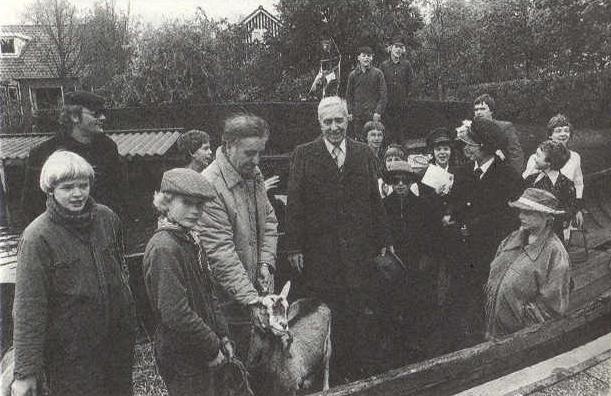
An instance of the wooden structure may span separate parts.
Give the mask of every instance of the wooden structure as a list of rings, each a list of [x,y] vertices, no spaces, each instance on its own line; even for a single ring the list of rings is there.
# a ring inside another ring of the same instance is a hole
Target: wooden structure
[[[588,255],[584,254],[585,246],[576,246],[568,249],[572,259],[572,276],[576,287],[571,291],[569,313],[563,318],[527,328],[498,340],[484,342],[475,346],[391,370],[385,373],[334,388],[323,394],[330,396],[365,395],[450,395],[534,364],[574,348],[611,331],[611,208],[611,168],[586,176],[587,209],[586,218],[586,238],[588,245]]]
[[[263,43],[267,33],[272,37],[276,37],[278,35],[281,24],[280,20],[274,16],[261,5],[257,9],[243,19],[239,24],[244,27],[248,34],[246,40],[247,44],[259,43]]]

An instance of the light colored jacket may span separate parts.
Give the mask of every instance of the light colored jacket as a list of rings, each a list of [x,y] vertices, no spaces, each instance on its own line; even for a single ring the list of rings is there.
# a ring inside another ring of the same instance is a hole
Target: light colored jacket
[[[487,337],[492,338],[509,334],[531,325],[562,316],[568,308],[569,299],[570,266],[568,253],[550,226],[533,244],[526,244],[526,234],[520,229],[512,233],[500,244],[495,258],[490,266],[490,274],[486,288],[487,300],[486,306],[487,322]]]
[[[216,198],[205,202],[204,212],[197,229],[203,246],[208,256],[213,276],[216,283],[222,308],[230,323],[250,320],[246,305],[259,295],[254,286],[260,263],[267,263],[275,269],[277,238],[277,219],[266,193],[263,176],[257,167],[255,179],[256,201],[257,208],[256,224],[251,224],[251,216],[248,209],[247,187],[245,181],[229,161],[223,150],[220,146],[216,154],[216,159],[201,173],[213,186],[216,192]]]

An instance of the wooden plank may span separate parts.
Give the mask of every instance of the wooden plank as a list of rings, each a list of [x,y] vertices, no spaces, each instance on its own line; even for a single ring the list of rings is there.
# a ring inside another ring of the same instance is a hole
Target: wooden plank
[[[476,346],[390,371],[386,373],[329,390],[325,395],[341,396],[350,395],[371,395],[450,394],[490,380],[497,377],[533,364],[568,350],[584,342],[607,332],[609,328],[608,321],[611,314],[611,291],[564,318],[524,329],[511,336],[493,341],[485,342]]]

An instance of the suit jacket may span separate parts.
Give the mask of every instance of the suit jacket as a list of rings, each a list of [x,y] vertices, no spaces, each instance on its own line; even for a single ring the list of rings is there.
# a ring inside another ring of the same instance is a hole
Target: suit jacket
[[[373,258],[382,247],[391,242],[384,209],[378,191],[376,176],[376,157],[368,146],[350,139],[346,140],[346,157],[342,171],[339,171],[324,143],[320,138],[297,147],[292,155],[289,177],[287,211],[287,249],[304,253],[304,269],[301,277],[307,288],[315,290],[355,289],[366,283],[373,269]]]
[[[453,218],[460,225],[465,225],[470,233],[467,242],[467,255],[470,255],[469,259],[487,270],[499,243],[513,230],[519,225],[516,211],[508,206],[509,202],[519,198],[524,188],[523,181],[517,171],[505,162],[495,157],[493,162],[481,179],[477,179],[474,174],[474,164],[470,162],[457,169],[454,185],[450,197],[450,210]]]
[[[506,157],[506,161],[520,174],[524,168],[524,155],[515,126],[510,121],[506,121],[494,120],[500,127],[506,139],[506,147],[502,150]]]

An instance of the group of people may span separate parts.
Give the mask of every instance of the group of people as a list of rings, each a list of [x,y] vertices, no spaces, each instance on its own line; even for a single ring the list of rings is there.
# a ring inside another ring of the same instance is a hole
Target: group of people
[[[330,380],[336,384],[368,374],[372,355],[380,351],[383,359],[405,350],[417,350],[431,327],[443,323],[459,336],[458,345],[471,335],[497,337],[562,314],[567,310],[569,289],[569,257],[559,237],[568,223],[580,221],[580,156],[566,148],[573,129],[564,115],[550,119],[550,140],[541,144],[521,177],[508,142],[507,127],[477,112],[478,106],[494,110],[494,101],[488,96],[475,100],[476,118],[456,136],[444,127],[432,131],[426,141],[433,157],[428,167],[414,167],[404,146],[394,144],[384,147],[384,126],[379,119],[365,124],[368,144],[346,137],[351,113],[345,99],[325,96],[317,106],[321,137],[295,148],[291,156],[286,215],[271,203],[267,191],[276,181],[265,181],[258,165],[269,136],[269,124],[251,113],[231,116],[224,121],[222,141],[213,158],[208,134],[195,130],[182,135],[178,147],[187,154],[184,167],[165,171],[152,203],[159,215],[157,227],[146,246],[143,261],[144,284],[157,326],[153,338],[156,365],[171,395],[216,394],[216,370],[230,359],[247,360],[252,327],[260,324],[255,315],[266,294],[273,293],[278,270],[278,218],[284,219],[286,256],[299,297],[317,298],[331,307],[333,352]],[[107,191],[99,191],[98,181],[111,177],[91,141],[101,141],[115,151],[102,132],[102,97],[79,91],[67,95],[63,117],[65,134],[31,153],[28,176],[37,179],[47,204],[25,230],[19,246],[14,311],[14,395],[38,395],[45,385],[52,395],[131,395],[135,316],[124,257],[122,229]],[[447,312],[438,307],[440,267],[448,273]],[[435,187],[425,183],[427,169],[437,167],[448,183]],[[460,146],[469,162],[457,167],[453,161]],[[391,277],[381,276],[388,258],[394,267]]]
[[[388,48],[389,58],[380,64],[380,68],[373,66],[374,53],[372,48],[367,46],[359,47],[356,52],[357,64],[348,76],[345,94],[348,108],[350,125],[349,130],[350,137],[364,142],[367,135],[363,128],[368,121],[384,121],[388,128],[387,140],[396,143],[402,143],[402,139],[408,126],[401,122],[405,118],[406,104],[414,78],[413,70],[411,64],[406,57],[406,46],[403,38],[399,36],[394,36]],[[337,73],[337,68],[326,68],[322,67],[309,91],[313,93],[322,90],[322,97],[338,95],[339,83]]]

